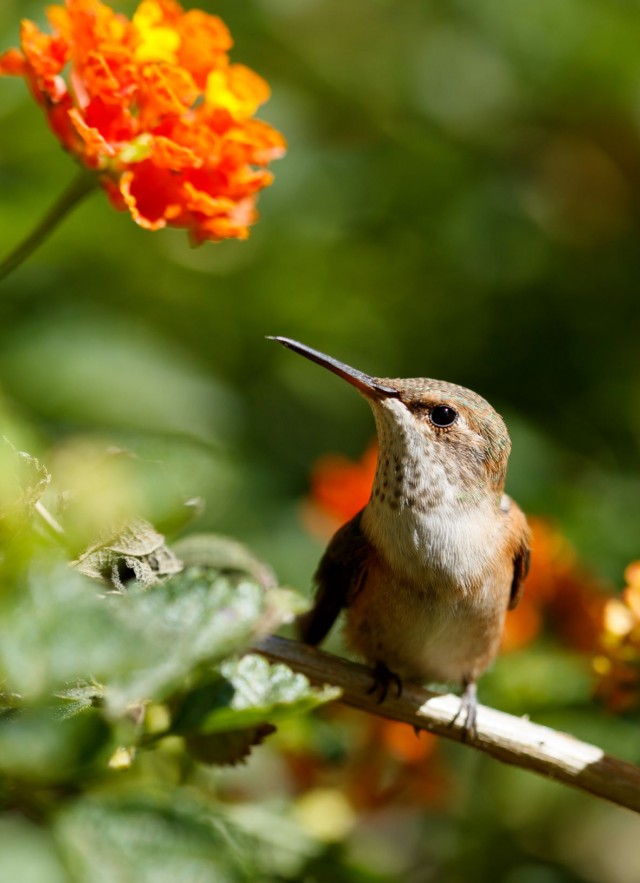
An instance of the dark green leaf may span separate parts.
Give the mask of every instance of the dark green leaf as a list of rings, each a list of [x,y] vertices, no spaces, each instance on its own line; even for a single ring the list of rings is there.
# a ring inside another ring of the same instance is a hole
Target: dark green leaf
[[[12,711],[0,718],[0,770],[5,777],[40,782],[58,782],[77,775],[78,769],[90,763],[105,747],[110,736],[108,727],[97,713],[84,714],[69,720],[61,720],[56,707],[46,707]]]
[[[220,733],[194,734],[185,737],[185,743],[191,756],[201,762],[220,766],[235,765],[244,761],[250,754],[253,747],[262,743],[266,737],[272,734],[276,728],[270,724],[263,724],[256,727]]]

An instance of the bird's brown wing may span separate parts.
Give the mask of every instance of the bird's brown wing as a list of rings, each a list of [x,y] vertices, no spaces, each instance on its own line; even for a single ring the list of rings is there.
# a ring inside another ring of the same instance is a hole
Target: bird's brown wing
[[[362,511],[338,530],[331,540],[318,566],[313,579],[317,586],[314,605],[310,611],[298,618],[297,623],[301,639],[308,644],[317,645],[325,638],[338,616],[342,608],[347,607],[362,585],[366,575],[367,563],[370,552],[370,546],[361,528]]]
[[[508,609],[513,610],[519,602],[524,590],[524,583],[530,568],[530,531],[523,513],[515,503],[511,502],[509,514],[513,536],[515,552],[513,559],[513,574]]]
[[[530,565],[530,549],[527,547],[514,557],[514,572],[510,595],[510,599],[508,609],[511,610],[515,608],[519,602],[524,590],[524,582],[529,571]]]

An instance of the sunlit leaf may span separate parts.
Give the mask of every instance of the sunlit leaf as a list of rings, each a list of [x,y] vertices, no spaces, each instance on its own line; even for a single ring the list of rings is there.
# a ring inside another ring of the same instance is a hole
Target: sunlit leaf
[[[224,678],[187,699],[176,722],[177,728],[197,728],[199,732],[207,733],[220,732],[255,726],[265,722],[274,723],[288,716],[308,711],[339,696],[341,692],[336,688],[314,689],[304,675],[294,672],[283,664],[271,664],[261,656],[249,654],[236,661],[225,662],[220,668]]]
[[[149,664],[130,671],[127,676],[111,683],[106,702],[113,713],[119,713],[131,702],[143,699],[163,699],[202,664],[220,662],[230,654],[244,648],[260,630],[262,620],[269,612],[264,590],[251,582],[232,583],[223,578],[211,580],[205,571],[194,568],[149,591],[135,585],[127,595],[111,599],[118,607],[119,615],[137,630],[141,636],[153,649],[149,657]]]

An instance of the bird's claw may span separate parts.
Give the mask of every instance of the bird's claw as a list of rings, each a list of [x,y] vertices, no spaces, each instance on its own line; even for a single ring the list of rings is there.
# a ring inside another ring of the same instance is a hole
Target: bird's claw
[[[377,662],[373,669],[373,682],[370,688],[366,691],[367,695],[378,694],[377,702],[380,704],[385,701],[388,694],[390,685],[394,683],[396,694],[396,698],[400,698],[402,694],[402,680],[397,674],[389,670],[385,663]]]
[[[461,697],[460,706],[449,725],[451,728],[455,725],[463,712],[465,716],[464,724],[462,726],[462,742],[475,740],[477,736],[477,690],[475,682],[470,681],[464,683],[464,689]]]

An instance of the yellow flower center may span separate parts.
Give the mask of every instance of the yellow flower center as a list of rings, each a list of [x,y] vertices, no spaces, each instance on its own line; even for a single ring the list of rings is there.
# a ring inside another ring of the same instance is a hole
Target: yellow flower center
[[[269,98],[269,88],[266,82],[256,73],[242,65],[236,64],[222,70],[215,70],[209,73],[206,84],[205,95],[205,102],[212,107],[226,109],[235,120],[242,120],[250,118],[256,111],[258,107]]]
[[[143,0],[132,18],[133,25],[137,31],[140,41],[135,50],[135,56],[138,61],[163,61],[171,63],[177,63],[177,54],[181,41],[180,36],[174,29],[163,24],[163,16],[160,4],[154,0]]]

